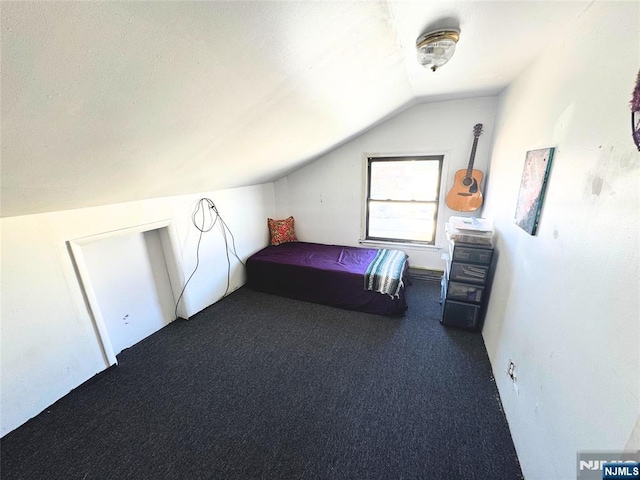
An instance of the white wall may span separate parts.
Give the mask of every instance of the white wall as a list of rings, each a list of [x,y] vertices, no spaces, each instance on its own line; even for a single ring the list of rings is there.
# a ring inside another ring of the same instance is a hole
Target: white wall
[[[214,201],[234,235],[239,256],[244,259],[268,243],[266,218],[275,214],[273,183],[263,185],[89,208],[6,218],[0,221],[2,236],[1,374],[1,435],[6,434],[106,367],[93,324],[83,299],[82,292],[65,241],[144,224],[172,219],[178,239],[183,277],[187,278],[195,268],[198,232],[191,222],[191,215],[198,198],[209,197]],[[220,299],[225,290],[227,279],[227,266],[222,237],[217,227],[203,237],[200,253],[200,265],[185,294],[186,310],[190,316]],[[244,283],[244,269],[232,258],[231,292]]]
[[[631,139],[629,102],[640,63],[640,3],[605,2],[592,4],[565,33],[560,31],[546,52],[500,97],[484,214],[494,220],[498,233],[499,260],[483,334],[523,471],[527,479],[575,479],[577,451],[639,449],[640,377],[640,287],[639,224],[640,156]],[[546,147],[556,148],[537,236],[530,236],[513,224],[513,219],[526,151]],[[510,358],[516,364],[516,390],[505,372]]]
[[[108,238],[89,237],[91,241],[80,247],[87,274],[82,280],[83,287],[92,289],[95,294],[95,305],[91,305],[91,310],[97,309],[105,326],[106,335],[115,355],[128,348],[175,320],[176,316],[176,302],[172,291],[167,262],[171,262],[173,258],[165,259],[159,229],[143,232],[122,231]],[[175,288],[179,292],[182,281]]]
[[[284,217],[290,214],[294,216],[296,231],[300,240],[314,242],[357,246],[361,235],[364,168],[364,156],[368,154],[445,154],[441,192],[442,207],[439,215],[436,247],[445,247],[443,224],[450,215],[459,213],[453,212],[444,205],[444,197],[451,185],[455,171],[467,167],[473,140],[473,126],[478,123],[484,124],[484,133],[479,139],[474,168],[485,170],[488,162],[490,141],[492,135],[497,99],[493,97],[482,98],[417,105],[403,112],[386,122],[275,183],[276,201],[279,216]],[[402,247],[410,257],[410,265],[443,270],[444,265],[441,259],[441,248]]]

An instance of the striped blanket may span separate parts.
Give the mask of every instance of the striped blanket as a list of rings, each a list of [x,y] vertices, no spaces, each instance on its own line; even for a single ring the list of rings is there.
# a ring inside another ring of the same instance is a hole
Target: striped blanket
[[[407,259],[407,255],[403,252],[398,250],[380,249],[375,257],[368,267],[365,274],[365,289],[389,295],[393,297],[398,297],[400,289],[403,284],[402,277]]]

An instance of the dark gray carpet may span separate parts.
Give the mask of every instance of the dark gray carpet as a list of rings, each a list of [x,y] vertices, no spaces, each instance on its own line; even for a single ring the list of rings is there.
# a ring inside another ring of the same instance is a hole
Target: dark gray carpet
[[[245,287],[187,321],[177,321],[119,355],[119,365],[100,374],[3,439],[1,443],[1,479],[440,479],[521,479],[521,473],[480,334],[447,329],[439,325],[438,283],[415,281],[408,291],[409,312],[401,319],[345,311],[254,292]]]

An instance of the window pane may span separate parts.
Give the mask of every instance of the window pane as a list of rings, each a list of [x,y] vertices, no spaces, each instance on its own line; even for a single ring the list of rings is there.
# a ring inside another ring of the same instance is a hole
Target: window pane
[[[414,202],[410,203],[381,201],[369,201],[368,208],[369,213],[368,226],[368,237],[387,239],[408,240],[416,241],[433,242],[434,238],[434,221],[437,205],[436,203],[428,203]]]
[[[370,198],[377,200],[386,200],[390,199],[401,200],[437,201],[440,172],[439,168],[441,163],[437,160],[377,160],[370,163]]]

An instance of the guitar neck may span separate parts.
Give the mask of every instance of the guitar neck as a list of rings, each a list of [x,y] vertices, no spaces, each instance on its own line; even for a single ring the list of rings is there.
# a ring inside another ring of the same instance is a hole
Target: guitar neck
[[[471,153],[469,162],[466,175],[469,178],[471,178],[473,169],[474,162],[478,140],[478,136],[474,136],[474,140]]]

